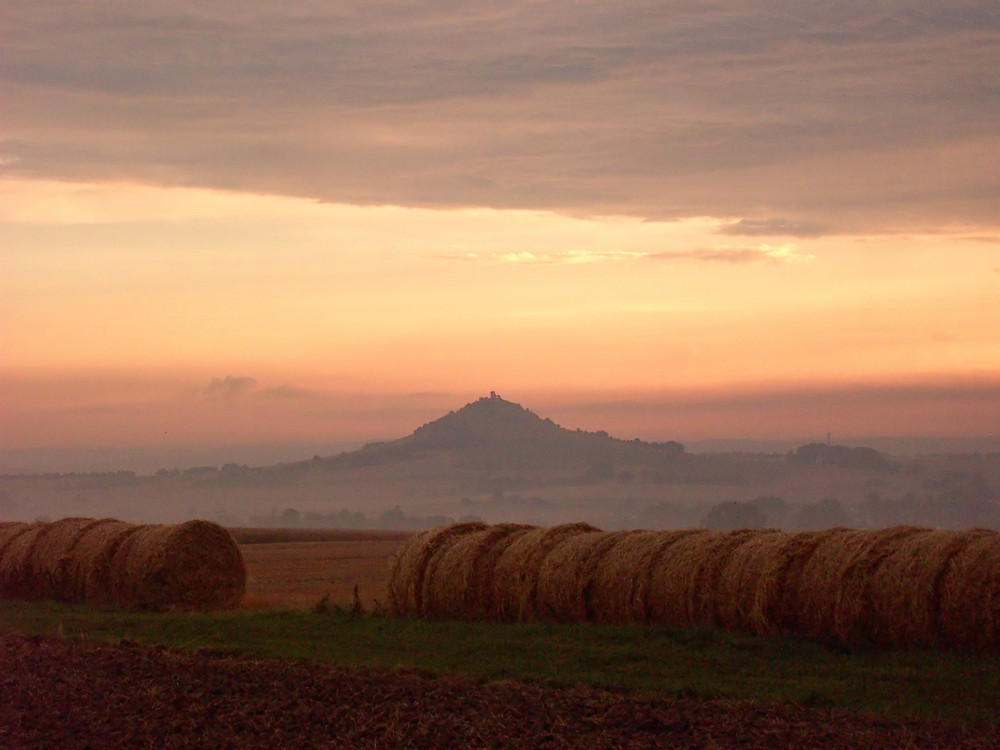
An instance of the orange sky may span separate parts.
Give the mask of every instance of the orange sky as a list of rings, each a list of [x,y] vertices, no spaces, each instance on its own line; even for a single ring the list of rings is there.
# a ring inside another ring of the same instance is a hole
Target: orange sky
[[[6,109],[0,131],[0,468],[37,467],[51,449],[272,444],[332,446],[401,435],[492,390],[565,425],[651,439],[761,438],[810,439],[838,435],[1000,435],[1000,136],[995,129],[999,60],[997,11],[933,2],[918,16],[891,2],[879,11],[814,7],[776,17],[769,8],[667,12],[636,1],[613,13],[595,3],[531,13],[516,5],[460,13],[414,4],[405,23],[376,8],[341,13],[327,4],[295,3],[266,17],[238,19],[182,1],[164,15],[141,1],[103,18],[54,0],[55,16],[29,3],[15,9],[2,37],[12,63],[0,77]]]

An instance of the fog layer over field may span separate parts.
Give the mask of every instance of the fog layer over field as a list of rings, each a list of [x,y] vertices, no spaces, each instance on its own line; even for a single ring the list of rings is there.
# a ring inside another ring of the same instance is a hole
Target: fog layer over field
[[[147,474],[124,471],[0,477],[0,505],[7,520],[27,520],[73,516],[111,516],[135,522],[176,522],[199,516],[231,526],[417,529],[455,520],[549,524],[583,520],[604,529],[709,527],[716,529],[771,526],[795,531],[836,526],[879,527],[903,523],[944,528],[1000,527],[1000,452],[909,455],[885,453],[867,445],[847,445],[830,439],[767,452],[696,452],[676,441],[651,442],[618,439],[602,431],[568,430],[494,394],[424,425],[405,438],[365,445],[362,449],[267,466],[238,463],[161,468]]]

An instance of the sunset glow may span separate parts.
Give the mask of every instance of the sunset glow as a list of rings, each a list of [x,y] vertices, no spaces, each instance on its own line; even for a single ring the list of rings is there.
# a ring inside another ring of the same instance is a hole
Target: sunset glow
[[[997,436],[1000,421],[1000,152],[995,92],[1000,84],[1000,10],[977,4],[959,24],[949,4],[935,4],[885,39],[862,11],[807,11],[780,29],[767,10],[677,13],[635,2],[620,10],[575,3],[557,17],[512,5],[498,15],[449,14],[416,4],[405,27],[375,7],[355,12],[303,1],[266,18],[239,20],[182,2],[161,19],[151,3],[124,4],[105,18],[55,0],[59,22],[34,3],[17,3],[2,39],[13,64],[3,72],[0,161],[0,469],[43,468],[46,449],[270,443],[346,445],[403,434],[492,390],[562,424],[646,439],[813,438],[827,434]],[[103,52],[77,67],[74,55],[99,38]],[[184,32],[212,16],[216,39]],[[615,19],[631,7],[646,19],[639,29]],[[212,48],[241,39],[225,60]],[[918,60],[939,61],[936,78]]]

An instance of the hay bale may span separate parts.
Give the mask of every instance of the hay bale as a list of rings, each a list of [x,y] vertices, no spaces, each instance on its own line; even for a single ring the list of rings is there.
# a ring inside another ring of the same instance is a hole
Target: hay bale
[[[0,523],[0,555],[2,553],[7,541],[29,525],[29,523],[12,521],[4,521]]]
[[[487,619],[491,610],[490,590],[495,560],[503,546],[512,542],[518,534],[535,527],[519,524],[498,524],[463,535],[431,557],[423,581],[422,617],[473,621]]]
[[[616,552],[623,556],[622,566],[629,565],[635,569],[632,594],[632,618],[637,622],[652,624],[656,621],[653,614],[655,574],[667,554],[667,550],[682,540],[710,536],[713,532],[703,528],[692,528],[679,530],[663,530],[651,532],[651,536],[637,537]]]
[[[648,621],[647,604],[647,594],[649,587],[649,570],[653,561],[670,544],[689,535],[703,533],[703,530],[638,531],[627,534],[605,552],[598,561],[591,593],[591,620],[602,623],[632,623]]]
[[[969,534],[964,546],[952,556],[939,584],[938,615],[939,638],[943,645],[970,650],[996,652],[1000,651],[1000,535],[992,531],[978,530]]]
[[[538,527],[530,526],[517,526],[504,535],[494,540],[488,547],[484,544],[484,549],[478,553],[478,558],[470,580],[469,588],[473,595],[473,608],[475,619],[492,619],[497,608],[495,596],[496,588],[494,584],[498,562],[510,547]]]
[[[479,522],[468,522],[437,527],[413,536],[398,550],[391,566],[389,585],[389,597],[391,610],[397,615],[421,615],[423,611],[424,580],[430,560],[440,549],[448,546],[464,535],[488,528],[486,524]]]
[[[67,600],[102,606],[115,604],[111,565],[115,554],[122,543],[142,527],[114,519],[100,519],[82,529],[61,564],[62,596]]]
[[[425,541],[433,529],[423,531],[413,535],[396,550],[390,565],[387,593],[390,611],[398,615],[415,615],[416,611],[411,574]]]
[[[715,599],[714,620],[719,627],[731,630],[741,630],[760,634],[774,631],[775,627],[769,616],[780,593],[782,564],[786,559],[785,550],[789,546],[790,536],[778,530],[761,530],[741,545],[731,551],[719,570]]]
[[[870,532],[870,543],[858,559],[856,564],[846,570],[834,615],[834,636],[840,643],[857,644],[873,642],[873,609],[874,595],[872,583],[885,561],[912,538],[926,535],[929,530],[911,526],[897,526]]]
[[[21,522],[2,522],[0,526],[0,598],[13,598],[7,591],[8,587],[16,588],[13,572],[8,573],[5,563],[6,551],[10,544],[30,528],[32,524]]]
[[[232,608],[239,605],[246,590],[246,567],[239,547],[229,532],[217,524],[201,520],[193,520],[177,525],[165,526],[155,525],[143,526],[122,540],[111,561],[110,572],[115,605],[129,609],[174,610],[206,610]]]
[[[791,628],[794,632],[813,638],[831,638],[834,628],[835,614],[841,594],[845,577],[871,543],[870,532],[843,528],[836,528],[821,532],[812,552],[804,562],[801,572],[797,578],[795,592],[795,619]]]
[[[2,561],[6,549],[9,543],[31,526],[31,524],[23,522],[0,522],[0,561]]]
[[[596,582],[608,551],[620,544],[622,540],[641,532],[618,531],[614,532],[604,532],[592,531],[568,537],[555,546],[543,561],[539,569],[536,593],[537,616],[542,619],[564,622],[594,621],[600,596],[595,589]]]
[[[67,559],[81,533],[98,521],[90,518],[69,517],[50,523],[37,535],[27,559],[25,573],[31,580],[31,598],[67,600],[69,592]]]
[[[700,566],[700,570],[690,607],[695,625],[721,626],[718,619],[719,603],[721,599],[720,586],[721,577],[732,556],[737,554],[747,544],[764,535],[779,533],[772,529],[741,529],[722,533],[717,540],[707,546],[704,551],[705,556]]]
[[[597,531],[595,527],[585,523],[570,523],[547,528],[534,528],[522,534],[507,547],[497,559],[493,577],[493,617],[502,621],[524,621],[538,619],[537,589],[540,569],[547,555],[560,543],[569,537]]]
[[[939,621],[940,587],[953,557],[964,549],[970,541],[982,533],[951,531],[927,531],[904,538],[898,546],[887,555],[872,576],[870,583],[870,638],[878,644],[906,647],[939,645],[940,640]]]
[[[832,534],[816,547],[803,569],[799,584],[800,618],[797,631],[809,637],[848,644],[863,643],[871,638],[871,579],[885,558],[897,549],[909,537],[927,531],[913,526],[898,526],[874,531],[843,530],[838,534]]]
[[[832,538],[840,535],[846,530],[834,528],[820,531],[799,532],[788,535],[781,549],[762,573],[758,586],[759,598],[751,615],[754,627],[760,627],[759,632],[799,633],[802,605],[799,595],[802,578],[806,565],[818,546]]]
[[[651,571],[649,597],[650,621],[656,624],[679,627],[712,626],[716,624],[715,613],[716,588],[719,576],[730,554],[760,532],[751,528],[728,532],[711,532],[683,537],[664,549]]]
[[[28,562],[33,547],[38,536],[45,531],[47,524],[41,523],[32,523],[11,530],[0,554],[0,597],[16,599],[35,598],[36,585],[30,572]]]

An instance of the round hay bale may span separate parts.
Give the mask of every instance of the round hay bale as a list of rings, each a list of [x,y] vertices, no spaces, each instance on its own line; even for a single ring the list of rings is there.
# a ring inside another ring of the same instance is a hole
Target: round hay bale
[[[114,519],[100,519],[81,530],[72,547],[63,560],[61,574],[65,599],[101,606],[112,605],[114,600],[111,563],[118,548],[126,539],[143,527]]]
[[[218,524],[201,520],[193,520],[178,525],[164,526],[155,525],[143,526],[122,541],[111,562],[111,579],[115,605],[123,608],[149,610],[209,610],[237,607],[242,600],[246,587],[246,568],[241,551],[231,534]]]
[[[785,550],[789,543],[789,535],[777,530],[761,530],[730,553],[720,569],[715,594],[715,621],[719,627],[731,630],[742,630],[760,634],[774,631],[774,625],[768,618],[774,602],[780,594],[780,573],[785,557]]]
[[[0,561],[2,561],[7,545],[14,539],[29,528],[31,524],[24,522],[2,522],[0,525]]]
[[[880,644],[907,647],[936,645],[940,642],[939,623],[940,586],[951,561],[974,537],[976,533],[953,531],[927,531],[903,538],[900,544],[886,556],[871,578],[869,599],[871,610],[870,634],[873,641]]]
[[[0,555],[2,552],[7,540],[24,528],[30,525],[26,522],[4,521],[0,523]]]
[[[715,625],[715,591],[720,573],[730,554],[760,532],[751,528],[737,531],[689,535],[678,540],[663,550],[652,572],[649,597],[651,622],[662,625],[684,627]]]
[[[703,528],[693,528],[677,530],[663,530],[651,532],[651,536],[644,536],[635,538],[615,552],[623,556],[622,565],[630,565],[635,569],[635,576],[631,596],[633,609],[632,616],[636,622],[652,623],[656,622],[653,614],[654,598],[654,576],[669,548],[682,540],[711,535],[713,532]]]
[[[994,531],[977,531],[969,535],[965,545],[952,557],[941,579],[939,589],[938,620],[940,639],[943,645],[970,650],[995,652],[1000,651],[1000,535]]]
[[[27,531],[33,525],[25,522],[4,522],[0,524],[0,598],[8,598],[7,588],[9,584],[14,589],[14,578],[13,573],[8,573],[4,562],[6,555],[6,549],[15,539]]]
[[[425,541],[433,529],[423,531],[413,535],[399,547],[393,557],[390,567],[388,584],[387,588],[390,611],[398,615],[416,615],[415,598],[411,576]]]
[[[863,643],[871,638],[871,579],[884,559],[909,537],[927,531],[913,526],[898,526],[874,531],[842,530],[841,534],[832,534],[816,547],[805,566],[799,583],[798,596],[801,606],[798,632],[810,637],[847,644]]]
[[[666,547],[680,539],[704,530],[689,530],[649,531],[638,531],[627,534],[605,552],[597,562],[591,598],[591,619],[597,622],[610,624],[619,623],[624,624],[648,621],[647,594],[649,587],[649,570],[653,561]]]
[[[859,556],[855,564],[846,570],[834,615],[834,636],[841,643],[854,644],[869,643],[874,641],[873,622],[873,599],[872,582],[886,559],[907,543],[913,537],[926,535],[929,530],[911,526],[896,526],[870,532],[870,543]]]
[[[496,539],[479,553],[470,583],[470,591],[474,593],[473,605],[476,619],[492,619],[497,611],[495,580],[497,564],[508,548],[524,536],[538,528],[534,526],[517,526]]]
[[[813,638],[833,638],[835,614],[843,588],[843,581],[858,558],[871,543],[870,532],[843,528],[836,528],[820,532],[810,555],[805,560],[795,585],[796,615],[792,631]]]
[[[561,542],[570,537],[596,531],[595,527],[585,523],[570,523],[547,528],[534,528],[520,535],[501,553],[496,562],[493,579],[493,616],[500,621],[526,621],[538,618],[537,589],[540,568],[548,554]]]
[[[38,587],[31,574],[28,563],[31,552],[37,538],[45,531],[47,524],[41,523],[33,523],[11,530],[0,554],[0,596],[13,599],[29,599],[38,598],[37,591]]]
[[[770,630],[787,633],[799,632],[802,606],[799,597],[801,582],[806,565],[818,546],[830,538],[840,536],[846,530],[837,528],[818,531],[799,532],[788,535],[782,548],[762,573],[759,586],[760,600],[755,605],[756,614],[751,616],[764,633]]]
[[[594,620],[599,595],[594,588],[607,551],[620,544],[623,539],[641,532],[618,531],[614,532],[600,532],[594,531],[571,536],[560,542],[545,558],[539,568],[536,595],[537,614],[539,618],[564,622],[578,622]]]
[[[526,531],[534,527],[520,524],[498,524],[463,535],[434,555],[429,562],[423,582],[422,617],[474,621],[486,619],[491,609],[490,595],[493,565],[499,552],[496,547],[513,541],[518,532]]]
[[[50,523],[36,536],[35,541],[26,561],[26,573],[33,581],[34,598],[66,600],[68,592],[66,557],[73,547],[80,534],[97,521],[91,518],[70,517]]]
[[[430,560],[440,549],[448,546],[464,535],[485,529],[487,525],[481,522],[468,522],[437,527],[411,537],[396,554],[391,568],[389,587],[390,604],[393,612],[400,615],[421,615],[423,611],[424,580]]]

